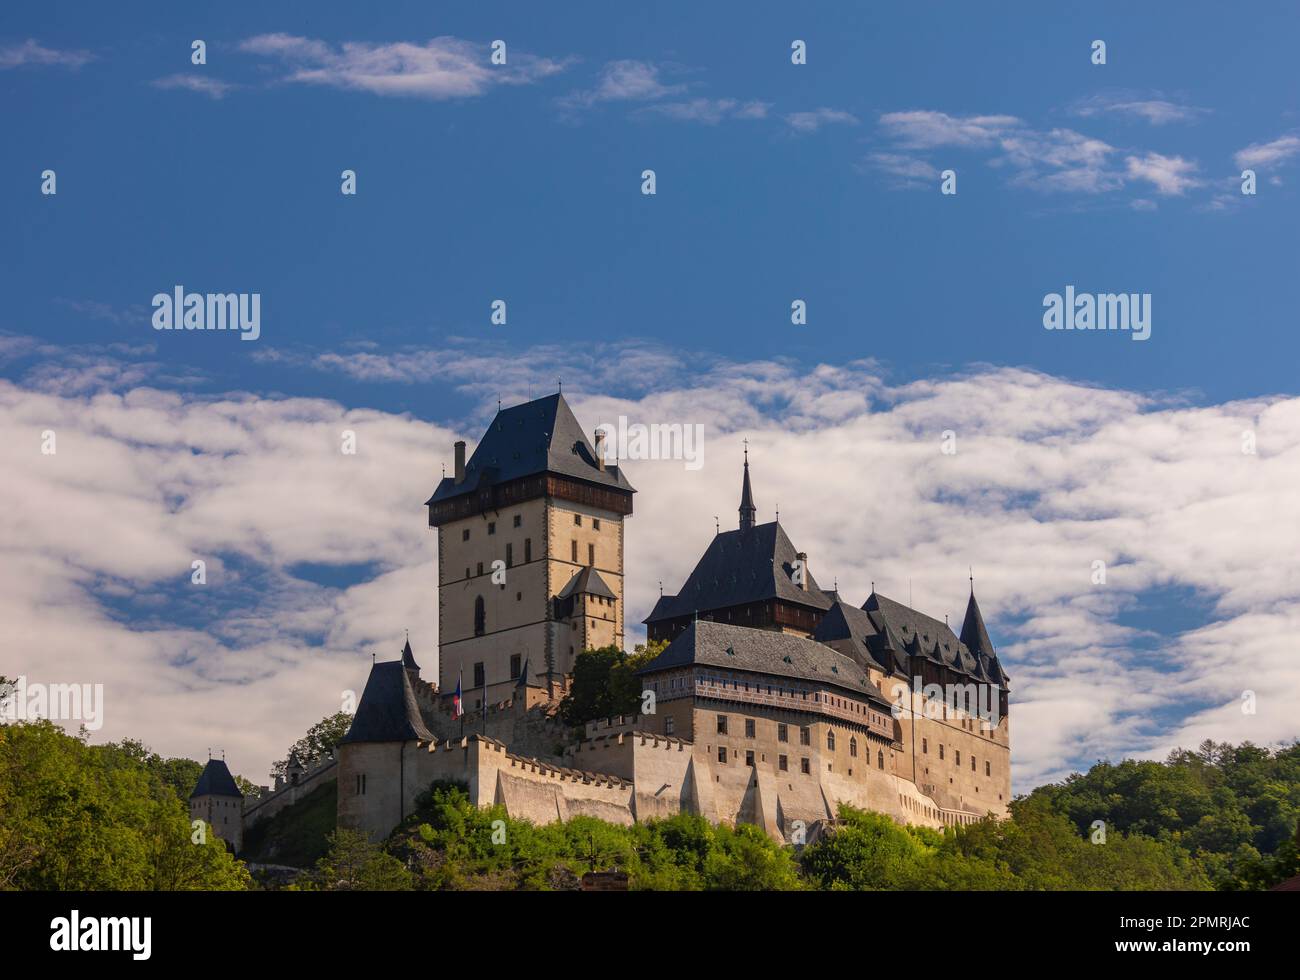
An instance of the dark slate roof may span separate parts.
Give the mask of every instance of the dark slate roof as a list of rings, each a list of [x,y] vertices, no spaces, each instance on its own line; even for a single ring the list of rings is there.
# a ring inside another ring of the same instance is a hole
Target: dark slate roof
[[[962,643],[975,654],[981,656],[992,656],[994,651],[972,588],[960,636]]]
[[[202,796],[210,795],[242,798],[243,795],[224,760],[209,759],[193,791],[190,795],[191,799]]]
[[[962,638],[958,638],[946,624],[893,600],[873,592],[863,607],[880,633],[885,635],[890,649],[902,650],[912,656],[923,657],[980,680],[988,680],[1004,686],[1008,679],[992,651],[992,644],[988,642],[989,655],[978,654],[966,645],[964,639],[968,634],[964,625]]]
[[[823,683],[857,695],[890,704],[879,689],[870,681],[862,667],[850,658],[822,644],[793,634],[705,621],[694,622],[637,674],[648,674],[667,669],[695,664]]]
[[[555,394],[499,411],[480,440],[468,462],[464,481],[458,485],[452,477],[443,477],[427,505],[476,491],[484,487],[546,472],[554,473],[629,492],[635,492],[619,466],[607,464],[602,471],[597,465],[594,449],[562,395]]]
[[[419,672],[420,669],[413,656],[413,652],[408,637],[402,652],[401,662],[404,668]]]
[[[591,566],[586,566],[574,575],[558,594],[558,598],[565,598],[577,594],[591,594],[616,599],[615,594],[597,570]]]
[[[822,610],[828,610],[833,602],[818,586],[811,572],[807,573],[809,589],[803,590],[792,581],[793,567],[798,552],[778,522],[774,521],[747,529],[717,533],[676,597],[662,595],[644,623],[775,598]]]
[[[434,736],[428,730],[420,714],[406,669],[401,661],[391,661],[373,665],[350,729],[341,742],[380,742],[420,740],[435,741]]]

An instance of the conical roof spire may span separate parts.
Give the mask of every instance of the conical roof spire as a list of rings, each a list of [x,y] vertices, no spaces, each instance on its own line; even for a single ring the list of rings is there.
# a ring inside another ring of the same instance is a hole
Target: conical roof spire
[[[973,592],[973,582],[965,616],[960,635],[960,640],[975,656],[991,658],[995,656],[994,650]]]
[[[402,651],[402,657],[401,661],[404,668],[418,672],[420,669],[413,656],[413,652],[409,640],[409,633],[406,639],[405,645]]]
[[[754,504],[748,466],[747,447],[747,440],[745,440],[744,461],[744,469],[742,489],[742,495],[739,508],[739,527],[743,531],[752,529],[755,523],[756,509]]]

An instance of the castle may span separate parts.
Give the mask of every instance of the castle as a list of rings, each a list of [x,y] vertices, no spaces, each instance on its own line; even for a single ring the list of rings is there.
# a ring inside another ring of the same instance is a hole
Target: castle
[[[349,731],[333,754],[308,772],[291,759],[291,773],[274,791],[243,805],[244,825],[277,811],[319,781],[338,780],[338,823],[381,839],[413,811],[416,798],[435,780],[460,780],[477,806],[502,804],[511,815],[542,823],[585,814],[624,824],[686,810],[720,823],[752,822],[779,841],[800,841],[834,818],[841,802],[887,814],[902,822],[939,828],[1006,814],[1010,795],[1009,681],[991,642],[972,588],[961,631],[873,591],[859,608],[820,586],[779,520],[759,525],[745,452],[737,529],[718,532],[677,594],[661,596],[645,620],[648,640],[668,643],[641,671],[643,713],[589,723],[579,738],[557,716],[579,652],[624,641],[624,519],[632,515],[634,490],[620,466],[607,462],[600,430],[590,442],[561,393],[499,411],[467,462],[463,441],[454,446],[454,468],[426,502],[429,525],[438,531],[439,658],[437,682],[423,680],[408,639],[399,659],[373,664]],[[235,784],[206,771],[191,801],[192,815],[210,811]],[[458,689],[465,713],[455,718],[452,701]],[[235,833],[214,822],[214,831],[233,842]]]

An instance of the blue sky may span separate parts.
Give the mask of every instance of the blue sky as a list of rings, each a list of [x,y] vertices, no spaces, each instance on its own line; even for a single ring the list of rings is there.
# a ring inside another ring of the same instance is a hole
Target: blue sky
[[[586,423],[625,411],[711,425],[710,464],[700,475],[642,467],[640,573],[628,619],[644,615],[657,579],[681,580],[736,494],[735,447],[753,440],[761,510],[780,500],[784,523],[856,591],[880,580],[960,619],[967,564],[984,566],[990,627],[1025,681],[1023,779],[1047,778],[1104,754],[1154,752],[1204,736],[1273,740],[1296,733],[1277,716],[1260,730],[1227,718],[1248,677],[1216,689],[1203,660],[1235,628],[1234,648],[1280,649],[1300,616],[1300,586],[1284,564],[1296,525],[1259,529],[1255,517],[1288,515],[1297,466],[1295,298],[1300,132],[1293,67],[1300,13],[1290,4],[909,5],[655,4],[311,5],[311,12],[234,3],[210,9],[57,3],[6,11],[0,26],[2,281],[0,363],[10,426],[65,425],[82,463],[56,476],[17,456],[9,504],[30,534],[6,559],[4,582],[43,582],[78,627],[49,662],[74,670],[90,636],[136,665],[167,663],[169,688],[190,698],[131,720],[161,746],[195,756],[233,704],[261,705],[230,742],[252,774],[330,706],[279,710],[308,654],[329,702],[373,645],[437,636],[420,577],[434,550],[418,512],[455,437],[475,439],[490,408],[564,385]],[[261,338],[153,331],[151,296],[180,284],[193,291],[261,293]],[[1152,338],[1042,329],[1043,296],[1065,289],[1152,294]],[[786,464],[816,442],[840,453],[847,438],[875,448],[847,461],[817,507]],[[311,460],[344,421],[376,435],[363,479]],[[942,476],[913,451],[950,426],[986,455]],[[1133,571],[1122,595],[1079,597],[1070,576],[1097,556]],[[42,529],[51,500],[82,511],[113,548]],[[210,555],[232,577],[217,597],[185,597],[190,554]],[[1126,660],[1102,709],[1086,701],[1108,664]],[[1300,693],[1296,668],[1275,664],[1259,687]],[[858,539],[822,520],[849,502],[861,512]],[[1174,672],[1182,685],[1151,702],[1133,690]],[[653,532],[681,512],[699,516],[677,540]],[[1262,455],[1242,462],[1243,428],[1259,430]],[[939,170],[957,171],[957,195],[939,194]],[[492,40],[507,42],[507,66],[487,63]],[[340,194],[341,170],[357,171],[358,195]],[[1244,167],[1257,171],[1258,194],[1239,193]],[[507,325],[488,322],[494,299],[508,302]],[[790,324],[792,300],[808,303],[808,324]],[[57,172],[58,195],[39,193],[44,169]],[[643,169],[656,170],[658,194],[640,194]],[[1167,506],[1138,498],[1145,486],[1165,488]],[[207,42],[207,65],[190,64],[192,40]],[[807,42],[807,65],[791,65],[792,40]],[[131,703],[157,705],[161,690],[139,688]],[[1091,64],[1092,40],[1107,42],[1107,64]],[[30,637],[43,633],[32,592]],[[102,472],[115,489],[87,489]]]
[[[593,3],[543,10],[527,4],[395,4],[362,13],[347,5],[315,5],[311,18],[236,4],[194,13],[166,4],[138,5],[130,18],[92,4],[9,11],[0,38],[93,54],[78,70],[25,66],[2,74],[8,149],[0,162],[6,216],[25,234],[5,236],[0,259],[12,277],[6,327],[59,342],[156,340],[165,359],[225,372],[224,381],[321,394],[321,383],[250,365],[254,346],[148,335],[139,320],[93,320],[66,303],[93,301],[126,312],[173,285],[262,292],[266,346],[438,345],[450,337],[490,338],[509,348],[635,337],[731,356],[841,361],[873,356],[903,379],[980,362],[1022,365],[1083,380],[1222,398],[1294,390],[1295,312],[1288,283],[1296,267],[1296,156],[1270,169],[1258,195],[1210,210],[1218,195],[1236,190],[1234,154],[1300,128],[1289,67],[1300,13],[1285,4],[1228,12],[1220,5],[1095,4],[1071,13],[1036,4],[936,5],[795,11],[785,4],[629,9]],[[1199,186],[1171,195],[1140,179],[1100,192],[1053,191],[1011,181],[1018,171],[988,147],[942,146],[909,154],[958,173],[958,195],[896,188],[870,157],[900,151],[880,117],[919,110],[958,117],[1014,116],[1027,134],[1067,129],[1114,147],[1107,170],[1152,152],[1193,162]],[[396,96],[286,80],[291,63],[239,49],[246,39],[279,32],[326,43],[419,44],[444,35],[556,62],[563,68],[527,84],[493,84],[467,97]],[[1081,290],[1151,292],[1156,319],[1150,343],[1041,330],[1041,298],[1071,282]],[[598,89],[607,64],[641,62],[667,94],[562,107],[566,97]],[[764,104],[767,118],[691,122],[646,109],[698,99]],[[1078,113],[1088,99],[1124,105],[1165,101],[1189,114],[1159,125],[1123,109]],[[177,74],[233,86],[222,98],[150,84]],[[372,390],[348,393],[369,403],[437,412],[451,407]],[[800,134],[784,118],[825,108],[854,117]],[[38,174],[48,166],[60,175],[57,199],[36,194]],[[509,302],[507,327],[487,323],[493,298]],[[809,325],[791,327],[791,299],[809,302]],[[190,40],[208,41],[208,65],[189,65]],[[359,195],[338,193],[343,168],[358,171]],[[808,65],[790,65],[791,39],[808,41]],[[655,168],[660,193],[642,197],[639,174]],[[1090,64],[1092,39],[1108,41],[1107,65]]]

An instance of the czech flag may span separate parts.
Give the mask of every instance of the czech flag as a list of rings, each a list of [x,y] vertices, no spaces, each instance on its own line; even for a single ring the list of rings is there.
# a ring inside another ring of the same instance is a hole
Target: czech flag
[[[459,718],[464,715],[461,681],[463,677],[463,669],[458,677],[458,681],[456,689],[453,696],[453,719]]]

